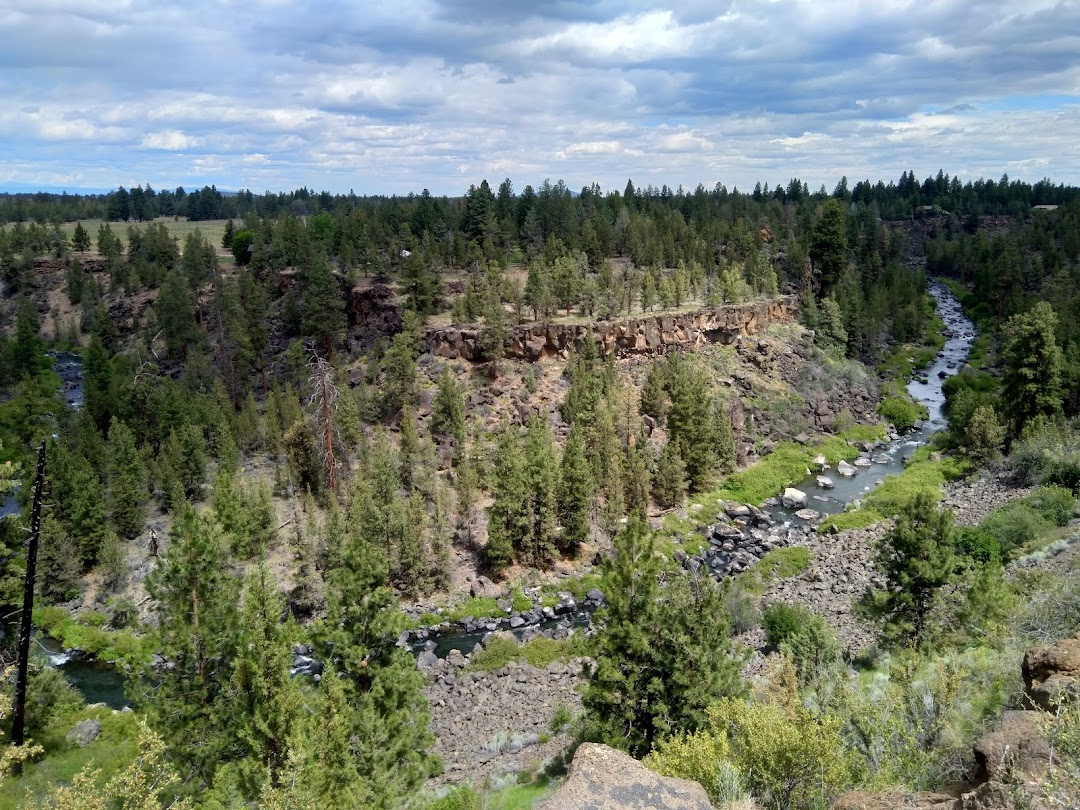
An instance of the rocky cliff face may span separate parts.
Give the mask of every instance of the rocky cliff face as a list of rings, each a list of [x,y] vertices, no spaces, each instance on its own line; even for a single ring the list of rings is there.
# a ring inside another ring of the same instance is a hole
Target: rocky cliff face
[[[782,297],[770,300],[674,315],[661,315],[586,324],[534,323],[513,327],[507,357],[534,362],[546,358],[566,358],[589,337],[597,340],[604,353],[631,354],[662,354],[674,347],[692,347],[710,343],[731,344],[741,336],[755,335],[771,324],[791,323],[798,309],[794,297]],[[477,347],[477,337],[482,327],[475,326],[430,327],[425,334],[425,349],[440,358],[479,361],[487,359]]]

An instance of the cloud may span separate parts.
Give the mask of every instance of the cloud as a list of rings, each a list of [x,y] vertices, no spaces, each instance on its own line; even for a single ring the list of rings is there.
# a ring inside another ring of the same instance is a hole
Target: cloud
[[[490,0],[373,0],[369,3],[187,0],[7,0],[0,16],[0,139],[0,185],[56,185],[57,178],[96,187],[149,182],[156,187],[210,183],[222,188],[288,189],[303,185],[340,191],[462,193],[470,183],[511,176],[517,188],[562,177],[572,189],[597,181],[605,188],[622,188],[627,178],[668,185],[786,183],[793,176],[831,188],[840,175],[890,180],[909,168],[922,175],[944,170],[965,177],[1011,175],[1080,183],[1071,135],[1080,123],[1080,4],[1030,0],[1022,5],[900,1],[781,0],[754,4],[693,0],[665,6],[646,0],[539,0],[529,4]]]
[[[158,149],[173,152],[187,151],[198,145],[198,140],[176,130],[169,130],[147,134],[141,139],[140,146],[149,149]]]

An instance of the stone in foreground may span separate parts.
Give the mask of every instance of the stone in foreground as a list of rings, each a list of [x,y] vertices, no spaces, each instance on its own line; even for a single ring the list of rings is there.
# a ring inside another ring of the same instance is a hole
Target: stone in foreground
[[[835,485],[832,479],[827,476],[819,475],[816,479],[816,483],[819,488],[826,489],[833,489]]]
[[[711,805],[703,788],[695,782],[676,778],[664,777],[654,773],[629,756],[603,745],[584,743],[578,749],[574,757],[567,780],[553,795],[534,806],[534,810],[643,810],[657,808],[668,810],[711,810]]]

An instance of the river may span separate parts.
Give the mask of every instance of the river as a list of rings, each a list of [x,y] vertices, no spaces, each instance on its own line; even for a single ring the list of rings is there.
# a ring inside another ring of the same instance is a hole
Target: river
[[[957,373],[966,361],[976,334],[975,326],[962,312],[959,302],[943,284],[931,283],[930,290],[937,303],[937,311],[945,325],[946,345],[932,363],[907,384],[907,389],[913,399],[926,405],[929,415],[921,426],[873,451],[871,466],[858,468],[856,476],[844,477],[829,472],[835,488],[826,490],[817,486],[816,474],[811,475],[795,486],[814,497],[810,507],[820,512],[831,513],[842,512],[850,502],[862,496],[886,478],[902,471],[907,456],[945,426],[943,383],[946,378]],[[101,702],[118,709],[128,704],[124,695],[122,674],[107,664],[82,659],[79,655],[61,650],[52,640],[42,639],[40,650],[46,661],[61,670],[89,702]],[[489,630],[482,627],[469,632],[445,633],[411,644],[415,653],[428,648],[441,658],[454,649],[469,653]],[[56,367],[64,379],[66,399],[73,408],[82,403],[81,360],[76,355],[59,354]],[[513,629],[514,634],[547,629],[568,622],[575,628],[588,625],[591,611],[583,606],[573,613]],[[777,507],[771,512],[780,521],[792,521],[793,510]]]

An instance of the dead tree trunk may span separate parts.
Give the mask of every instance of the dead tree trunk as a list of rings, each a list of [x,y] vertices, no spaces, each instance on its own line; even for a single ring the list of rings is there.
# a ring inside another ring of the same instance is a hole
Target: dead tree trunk
[[[31,517],[30,535],[27,548],[26,569],[24,580],[24,591],[19,643],[14,712],[11,740],[13,745],[20,746],[24,743],[25,711],[29,654],[32,629],[32,614],[35,588],[36,566],[40,529],[46,449],[46,441],[42,440],[38,451]]]

